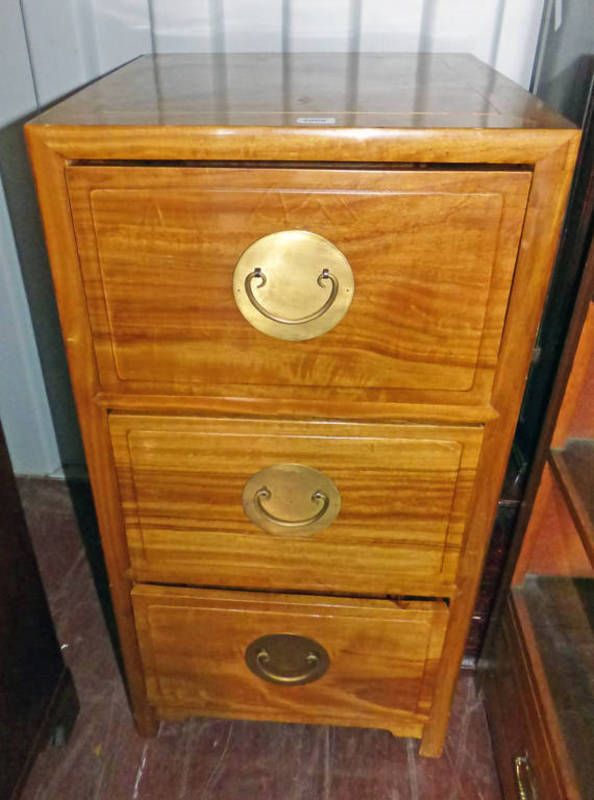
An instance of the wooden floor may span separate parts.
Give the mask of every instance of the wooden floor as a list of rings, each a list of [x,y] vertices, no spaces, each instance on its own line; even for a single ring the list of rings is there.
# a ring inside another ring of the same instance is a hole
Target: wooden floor
[[[161,725],[157,738],[143,741],[134,730],[96,587],[106,608],[106,585],[102,571],[88,489],[82,482],[73,494],[77,517],[64,482],[21,478],[20,491],[65,659],[72,670],[82,708],[70,740],[65,747],[48,749],[38,757],[21,798],[27,800],[501,800],[485,716],[471,673],[461,673],[443,757],[437,760],[418,757],[418,742],[394,737],[383,731],[201,719]]]

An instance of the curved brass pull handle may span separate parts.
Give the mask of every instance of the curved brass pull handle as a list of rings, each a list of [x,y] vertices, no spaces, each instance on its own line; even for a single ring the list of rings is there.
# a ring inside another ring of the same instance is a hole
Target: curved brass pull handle
[[[320,643],[308,637],[289,633],[265,634],[247,645],[245,653],[245,660],[248,667],[258,678],[279,685],[288,687],[306,684],[321,678],[330,667],[330,658],[328,653]]]
[[[294,319],[281,317],[276,315],[264,308],[254,296],[251,284],[253,279],[260,279],[261,282],[257,288],[262,288],[267,282],[267,278],[260,267],[257,267],[246,276],[244,283],[245,291],[252,305],[264,316],[270,320],[287,325],[297,325],[310,322],[322,316],[330,309],[336,298],[339,288],[338,280],[333,276],[327,268],[323,268],[317,279],[318,286],[324,288],[322,281],[330,280],[332,285],[331,291],[329,296],[323,305],[317,310],[308,315]]]
[[[322,507],[313,515],[304,519],[296,520],[287,520],[276,516],[269,512],[262,504],[262,499],[270,499],[272,494],[267,486],[263,486],[255,493],[254,500],[263,515],[271,521],[279,525],[287,527],[303,527],[319,521],[324,515],[328,509],[330,502],[329,498],[322,490],[317,490],[311,495],[311,500],[315,502],[321,500],[323,501]]]
[[[242,494],[242,504],[245,514],[261,531],[285,537],[299,537],[308,536],[329,527],[339,514],[341,503],[340,492],[330,477],[315,468],[293,463],[271,464],[253,475],[245,483]]]
[[[301,674],[283,674],[270,667],[271,657],[269,653],[265,648],[257,652],[256,659],[263,677],[272,682],[288,685],[309,682],[317,671],[320,659],[314,652],[310,652],[305,656],[305,660],[307,667]]]

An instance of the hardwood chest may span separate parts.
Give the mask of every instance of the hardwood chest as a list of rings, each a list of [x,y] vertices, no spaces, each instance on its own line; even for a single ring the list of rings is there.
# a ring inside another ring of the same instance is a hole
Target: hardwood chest
[[[515,85],[469,56],[358,55],[144,56],[70,97],[26,126],[135,717],[140,731],[149,734],[157,719],[176,719],[190,714],[379,727],[421,739],[424,755],[441,753],[449,707],[539,320],[579,138],[572,126]]]

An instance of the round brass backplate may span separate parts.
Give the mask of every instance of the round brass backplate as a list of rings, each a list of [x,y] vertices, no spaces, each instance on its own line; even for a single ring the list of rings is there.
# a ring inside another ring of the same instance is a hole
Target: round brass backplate
[[[344,317],[353,299],[354,281],[351,267],[342,252],[324,237],[305,230],[289,230],[271,234],[258,239],[244,251],[235,268],[233,279],[233,295],[239,310],[249,323],[263,333],[279,339],[298,341],[314,338],[334,328]]]
[[[341,504],[340,493],[331,479],[323,473],[313,468],[297,464],[286,463],[270,466],[260,471],[250,478],[245,484],[242,497],[242,502],[245,513],[253,523],[266,532],[286,536],[300,536],[314,533],[328,527],[338,515]]]
[[[257,676],[269,682],[286,686],[302,685],[318,679],[324,675],[330,664],[328,653],[319,643],[309,638],[293,634],[282,633],[262,636],[251,643],[246,649],[245,660],[250,670]]]

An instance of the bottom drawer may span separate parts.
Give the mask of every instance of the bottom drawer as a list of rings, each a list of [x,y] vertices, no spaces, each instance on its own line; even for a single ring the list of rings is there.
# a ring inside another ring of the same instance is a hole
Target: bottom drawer
[[[441,600],[415,601],[373,600],[263,594],[138,585],[133,589],[132,598],[149,699],[163,718],[178,718],[191,714],[211,716],[386,728],[399,735],[420,737],[430,707],[448,616],[447,605]]]

